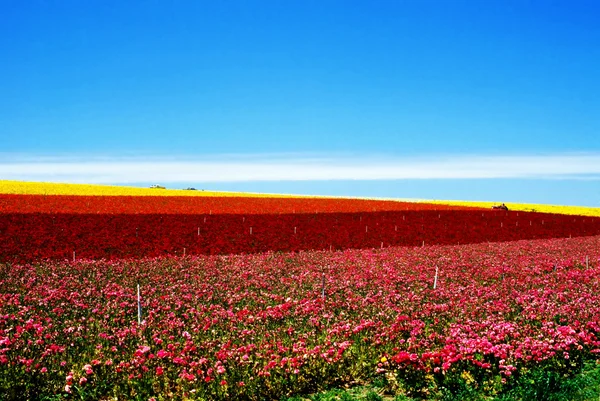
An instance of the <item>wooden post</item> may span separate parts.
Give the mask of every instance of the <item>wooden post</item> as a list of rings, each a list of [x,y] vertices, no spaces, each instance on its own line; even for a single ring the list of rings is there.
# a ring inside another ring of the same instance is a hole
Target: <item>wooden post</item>
[[[137,284],[137,294],[138,312],[138,325],[141,325],[141,312],[142,314],[141,307],[141,303],[140,290],[140,286],[141,285]]]
[[[77,252],[73,251],[73,262],[77,261],[76,260],[76,253]]]

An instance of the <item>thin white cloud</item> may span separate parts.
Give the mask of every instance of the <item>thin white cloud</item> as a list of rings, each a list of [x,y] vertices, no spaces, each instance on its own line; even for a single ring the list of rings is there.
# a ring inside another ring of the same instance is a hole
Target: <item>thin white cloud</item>
[[[316,155],[304,156],[296,154],[276,155],[214,155],[196,158],[184,157],[178,159],[129,157],[90,157],[86,158],[19,155],[4,155],[0,161],[0,179],[11,180],[66,182],[81,183],[110,183],[119,184],[157,182],[161,183],[194,182],[203,183],[228,182],[275,181],[373,180],[430,179],[487,179],[510,178],[575,179],[600,180],[600,153],[583,153],[578,154],[528,155],[447,155],[432,157],[412,157],[396,158],[381,156],[337,156],[332,158]]]

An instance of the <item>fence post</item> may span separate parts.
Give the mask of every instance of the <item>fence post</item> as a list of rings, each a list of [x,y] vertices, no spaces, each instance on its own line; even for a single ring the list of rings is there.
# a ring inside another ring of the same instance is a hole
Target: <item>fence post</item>
[[[138,312],[138,325],[141,325],[141,312],[142,314],[141,305],[140,290],[140,286],[141,285],[137,284],[137,294]]]

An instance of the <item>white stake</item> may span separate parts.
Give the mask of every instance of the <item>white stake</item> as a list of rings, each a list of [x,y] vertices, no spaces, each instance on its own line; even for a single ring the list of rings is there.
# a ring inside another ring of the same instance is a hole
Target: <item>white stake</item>
[[[185,258],[186,253],[186,249],[184,246],[183,251],[183,255]]]
[[[198,236],[200,236],[200,229],[198,226]]]
[[[586,256],[586,269],[589,269],[589,258],[590,257]]]
[[[77,252],[73,251],[73,262],[77,261],[76,260],[76,253]]]
[[[425,244],[425,241],[423,241],[422,245],[424,248]]]
[[[204,223],[206,223],[206,217],[204,217]]]
[[[435,290],[437,288],[438,272],[438,266],[436,266],[436,270],[435,274],[434,283],[433,289]]]
[[[322,276],[322,297],[324,301],[325,299],[325,275],[323,271]]]
[[[368,226],[365,226],[365,232],[368,232]]]
[[[294,227],[294,234],[298,233],[297,232],[297,227]]]
[[[250,227],[250,234],[252,234],[252,227]]]
[[[141,285],[137,284],[137,292],[138,310],[138,325],[142,324],[141,323],[141,312],[142,314],[141,307],[140,290],[140,286]]]
[[[397,224],[395,227],[395,231],[397,231]]]

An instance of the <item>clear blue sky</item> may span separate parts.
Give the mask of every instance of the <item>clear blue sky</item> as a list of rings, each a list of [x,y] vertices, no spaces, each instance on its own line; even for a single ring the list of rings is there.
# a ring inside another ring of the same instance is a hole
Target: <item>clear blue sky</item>
[[[223,189],[347,195],[489,200],[600,205],[600,3],[596,1],[447,1],[166,1],[0,0],[0,178],[55,181],[132,183],[144,185],[158,177],[170,187],[194,186]],[[248,171],[263,163],[287,174],[273,177],[262,170],[235,180],[235,167]],[[423,159],[435,162],[441,158],[451,164],[421,177],[406,170],[422,171]],[[149,160],[169,175],[140,175],[135,163]],[[340,172],[353,163],[368,173],[357,182]],[[390,176],[370,169],[382,162],[391,169],[401,163],[402,170]],[[589,157],[574,171],[560,169],[582,153]],[[304,167],[324,170],[323,177],[303,176]],[[477,160],[493,158],[492,167],[483,168]],[[234,172],[221,177],[222,165],[229,165]],[[46,164],[64,166],[59,174]],[[173,166],[172,162],[185,159],[187,164]],[[516,172],[507,175],[507,162]],[[93,159],[94,167],[81,168]],[[102,174],[112,168],[119,174]],[[115,160],[125,163],[116,169]]]

